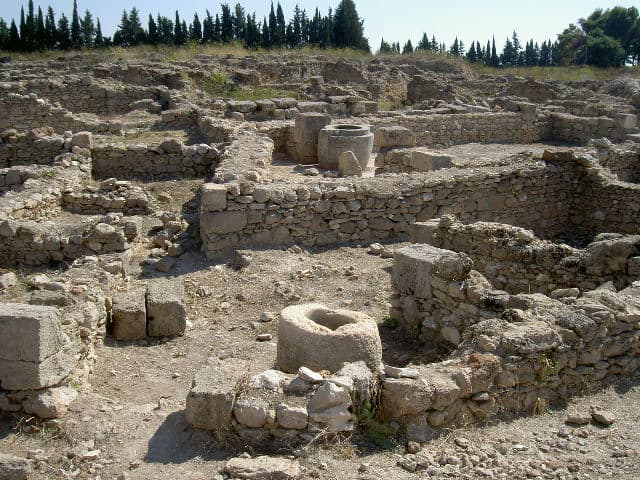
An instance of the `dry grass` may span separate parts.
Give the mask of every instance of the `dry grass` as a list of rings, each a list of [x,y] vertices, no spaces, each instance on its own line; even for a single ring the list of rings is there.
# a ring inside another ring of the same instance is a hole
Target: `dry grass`
[[[482,74],[501,75],[513,75],[525,77],[531,77],[537,80],[577,81],[590,80],[608,80],[628,75],[640,76],[640,67],[632,67],[613,69],[603,69],[587,66],[538,67],[495,68],[476,65],[473,67],[475,71]]]
[[[270,50],[249,50],[238,43],[224,44],[202,44],[190,43],[180,47],[168,45],[151,46],[147,45],[126,48],[120,47],[112,47],[96,50],[49,51],[28,53],[16,53],[11,55],[15,60],[26,61],[46,60],[60,57],[71,58],[81,56],[89,62],[97,63],[116,60],[122,61],[131,60],[129,61],[152,59],[157,61],[176,62],[188,61],[201,56],[227,57],[231,55],[235,57],[254,57],[261,58],[286,56],[292,58],[307,56],[322,56],[333,59],[339,58],[364,60],[374,58],[371,54],[361,51],[350,49],[322,49],[309,47],[292,50],[286,48]]]

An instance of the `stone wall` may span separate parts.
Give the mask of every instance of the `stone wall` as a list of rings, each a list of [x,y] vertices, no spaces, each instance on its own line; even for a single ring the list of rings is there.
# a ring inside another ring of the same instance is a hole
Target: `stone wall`
[[[568,143],[579,145],[586,145],[591,139],[605,137],[613,141],[623,141],[627,133],[635,130],[635,122],[633,122],[633,127],[626,127],[623,121],[618,118],[614,119],[607,117],[581,117],[560,113],[550,113],[551,139]]]
[[[366,101],[353,96],[329,96],[326,101],[299,101],[294,98],[277,98],[254,101],[228,101],[225,106],[225,116],[237,120],[257,121],[280,120],[293,120],[298,113],[311,112],[326,113],[335,117],[358,116],[376,113],[378,109],[378,102]]]
[[[322,245],[340,242],[362,241],[406,237],[412,224],[449,213],[456,214],[465,222],[482,220],[502,222],[531,227],[543,238],[553,237],[563,226],[569,214],[565,206],[570,199],[571,176],[565,170],[540,163],[488,168],[482,172],[451,169],[425,174],[383,176],[353,180],[343,179],[315,181],[303,184],[273,183],[259,185],[249,182],[235,182],[221,185],[205,184],[202,197],[200,220],[203,248],[208,256],[214,256],[226,248],[244,245],[273,246],[285,243],[298,243],[306,245]]]
[[[31,165],[35,164],[46,165],[52,164],[54,158],[65,150],[65,138],[60,135],[38,136],[29,132],[17,133],[14,135],[5,135],[6,131],[1,135],[6,138],[0,142],[0,168],[5,168],[17,165]]]
[[[113,82],[97,81],[89,76],[72,75],[65,75],[64,80],[48,80],[42,79],[25,81],[9,84],[12,91],[19,93],[27,92],[56,103],[62,107],[75,113],[91,113],[103,116],[117,115],[129,112],[136,108],[135,103],[142,100],[152,100],[168,106],[170,102],[170,95],[167,87],[145,87]]]
[[[622,182],[640,183],[640,149],[636,143],[628,143],[616,145],[612,145],[604,140],[596,140],[595,145],[597,149],[596,156],[602,166],[611,171]]]
[[[527,414],[541,412],[548,406],[582,392],[585,385],[595,388],[622,375],[631,376],[638,369],[640,349],[639,328],[636,320],[639,308],[637,283],[617,293],[610,284],[582,294],[577,298],[554,300],[539,294],[511,295],[503,291],[495,291],[487,279],[473,269],[474,263],[467,255],[439,249],[428,245],[412,245],[396,252],[392,278],[397,295],[393,302],[412,312],[413,324],[428,348],[455,350],[446,362],[410,367],[416,372],[413,378],[385,378],[382,383],[381,414],[385,420],[393,419],[408,424],[408,432],[419,432],[428,427],[483,421],[499,412],[509,411]]]
[[[402,114],[385,117],[367,117],[366,121],[376,128],[380,127],[397,126],[405,127],[414,132],[417,146],[442,147],[468,143],[535,143],[548,136],[548,122],[544,114],[540,117],[521,113],[510,113],[480,113],[440,115],[406,115]]]
[[[141,178],[164,176],[172,176],[201,177],[210,172],[217,163],[218,153],[217,149],[207,144],[186,146],[176,139],[168,139],[157,145],[137,144],[133,145],[109,143],[97,145],[92,149],[93,165],[93,173],[96,178],[116,177],[121,179],[126,178]]]
[[[638,248],[640,244],[640,236],[604,235],[584,249],[578,249],[562,244],[538,240],[530,230],[503,224],[483,222],[464,225],[450,216],[412,225],[411,242],[431,245],[443,249],[466,253],[473,260],[475,267],[497,288],[513,294],[522,293],[543,293],[555,296],[576,294],[576,290],[570,291],[566,289],[593,290],[606,281],[613,281],[618,288],[624,288],[633,282],[640,273],[640,260]]]
[[[118,212],[128,215],[141,215],[150,213],[148,197],[140,187],[133,186],[127,181],[118,181],[114,179],[107,179],[99,187],[86,187],[82,190],[69,191],[63,192],[61,197],[62,207],[68,211],[81,214],[102,214],[112,212]]]

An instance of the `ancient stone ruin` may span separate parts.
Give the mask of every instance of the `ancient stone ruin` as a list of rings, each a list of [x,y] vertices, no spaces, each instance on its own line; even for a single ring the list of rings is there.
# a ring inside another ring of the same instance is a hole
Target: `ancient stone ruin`
[[[252,284],[260,274],[287,264],[286,252],[303,255],[364,247],[390,261],[375,280],[392,290],[382,315],[331,302],[332,281],[319,282],[320,293],[287,291],[274,273],[274,285],[288,295],[264,322],[278,321],[275,328],[256,337],[275,348],[254,354],[246,345],[242,362],[221,350],[199,356],[179,401],[190,432],[203,430],[262,450],[335,440],[341,432],[359,432],[364,417],[395,428],[394,433],[424,443],[434,431],[511,416],[532,415],[579,395],[636,375],[640,366],[640,137],[633,98],[608,94],[607,81],[559,82],[430,70],[429,63],[333,62],[320,56],[309,59],[205,57],[190,62],[120,61],[89,65],[73,59],[2,64],[0,77],[0,411],[49,419],[63,417],[80,393],[88,391],[102,354],[117,355],[179,342],[184,352],[195,347],[189,334],[212,313],[201,299],[214,298],[231,276],[244,290],[235,296],[260,305],[271,292],[254,292]],[[296,96],[244,101],[208,97],[201,82],[212,72],[225,72],[238,88],[251,89],[241,79],[250,78],[291,90]],[[412,109],[381,110],[391,86],[404,90]],[[279,261],[251,274],[244,273],[256,252],[275,251]],[[383,334],[392,323],[403,340],[390,347]],[[213,311],[237,321],[227,298]],[[212,352],[225,342],[212,334],[206,337]],[[241,471],[241,459],[235,459],[226,472]],[[300,279],[323,273],[296,271]]]

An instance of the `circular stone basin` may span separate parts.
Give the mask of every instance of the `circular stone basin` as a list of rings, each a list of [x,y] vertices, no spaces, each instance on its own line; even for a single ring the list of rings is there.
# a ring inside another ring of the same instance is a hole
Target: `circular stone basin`
[[[278,326],[277,369],[294,374],[302,365],[316,371],[325,370],[336,372],[342,367],[343,363],[364,361],[370,370],[377,370],[382,360],[382,347],[376,323],[372,318],[359,312],[331,309],[321,304],[307,304],[287,307],[281,313],[281,319]]]
[[[320,131],[318,141],[318,159],[320,168],[334,170],[338,169],[338,162],[341,155],[349,150],[354,153],[361,168],[364,170],[368,163],[372,153],[374,140],[374,136],[369,125],[364,125],[337,124],[327,126]]]

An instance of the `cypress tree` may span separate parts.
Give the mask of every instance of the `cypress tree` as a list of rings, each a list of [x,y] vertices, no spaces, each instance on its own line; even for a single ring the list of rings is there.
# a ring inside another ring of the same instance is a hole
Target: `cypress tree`
[[[174,29],[174,40],[175,44],[179,46],[180,45],[182,44],[182,39],[181,24],[179,14],[177,10],[176,10],[175,14]]]
[[[272,47],[276,46],[277,36],[277,21],[275,12],[273,2],[271,2],[271,9],[269,15],[269,37],[270,41],[269,42]]]
[[[221,40],[224,44],[232,41],[234,37],[234,26],[233,19],[230,8],[228,4],[221,4],[222,11],[221,26]]]
[[[73,48],[80,48],[83,44],[82,42],[81,29],[76,0],[74,0],[73,5],[72,17],[71,28],[71,44]]]
[[[466,55],[467,60],[472,63],[476,63],[478,58],[474,42],[472,42],[469,50]]]
[[[491,47],[490,42],[488,39],[485,52],[484,63],[486,66],[490,66],[491,64]]]
[[[286,37],[286,23],[282,7],[278,1],[276,11],[276,22],[277,26],[276,31],[276,46],[284,46]]]
[[[103,36],[100,22],[99,18],[97,18],[96,23],[95,37],[94,44],[94,48],[101,48],[105,46],[105,40]]]
[[[214,41],[219,42],[221,41],[222,32],[222,28],[220,19],[217,13],[216,15],[214,25]]]
[[[62,13],[58,21],[57,29],[58,39],[58,43],[59,47],[63,50],[67,50],[72,47],[71,40],[69,21],[67,17]]]
[[[35,48],[41,51],[45,49],[47,44],[46,33],[44,21],[44,16],[41,8],[38,6],[38,13],[36,19],[34,38],[35,38]]]
[[[491,51],[491,58],[490,65],[494,67],[498,67],[499,65],[499,58],[497,54],[496,46],[495,41],[495,37],[493,37]]]
[[[235,11],[232,18],[233,22],[233,28],[234,38],[238,40],[243,40],[246,36],[246,30],[247,28],[244,9],[239,2],[235,7]]]
[[[408,54],[412,54],[414,51],[412,43],[410,39],[409,39],[404,46],[402,52],[403,55]]]
[[[28,31],[25,18],[24,7],[21,7],[20,20],[20,31],[19,38],[20,38],[18,50],[23,51],[27,49],[28,41]]]
[[[53,9],[49,5],[47,12],[45,20],[45,45],[47,49],[52,49],[56,48],[57,42],[57,31],[55,17]]]
[[[270,31],[266,16],[264,18],[262,23],[261,34],[261,47],[265,49],[269,49],[271,46],[270,35]]]
[[[21,41],[18,29],[14,19],[12,19],[9,30],[8,50],[16,52],[21,50]]]
[[[191,32],[191,40],[192,40],[198,43],[202,42],[203,36],[202,30],[202,26],[201,24],[197,13],[195,13],[192,25]]]
[[[5,19],[0,18],[0,50],[8,50],[9,40],[9,28],[4,20]]]
[[[95,27],[92,16],[89,10],[86,10],[83,18],[80,23],[81,25],[81,30],[82,44],[87,47],[91,47],[93,44],[95,32]]]
[[[359,17],[353,0],[341,0],[336,10],[334,21],[333,34],[333,42],[336,47],[343,48],[350,48],[366,50],[365,45],[366,40],[363,35],[363,22]]]
[[[153,16],[149,13],[148,20],[148,27],[147,31],[148,37],[148,42],[152,45],[156,46],[159,42],[158,28]]]
[[[209,11],[210,10],[206,10],[206,14],[205,18],[203,22],[203,42],[208,43],[213,42],[214,38],[214,28],[213,19]]]
[[[423,35],[421,39],[416,48],[416,50],[421,50],[425,51],[430,49],[430,42],[428,37],[426,33],[423,33]]]

